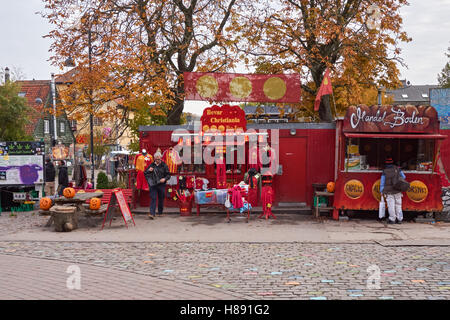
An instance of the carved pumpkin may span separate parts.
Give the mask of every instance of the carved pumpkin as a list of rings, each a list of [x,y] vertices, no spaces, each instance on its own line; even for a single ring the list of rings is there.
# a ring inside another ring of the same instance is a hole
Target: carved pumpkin
[[[335,183],[333,182],[329,182],[327,185],[326,190],[327,188],[327,192],[332,193],[335,191]]]
[[[40,204],[40,209],[45,210],[49,210],[51,208],[52,204],[52,200],[50,198],[46,197],[42,198],[41,197]]]
[[[101,200],[98,198],[92,198],[91,200],[90,198],[89,208],[92,210],[96,210],[100,209],[101,205]]]
[[[74,188],[72,188],[68,187],[63,190],[63,193],[64,197],[69,198],[73,198],[75,196],[76,192]]]

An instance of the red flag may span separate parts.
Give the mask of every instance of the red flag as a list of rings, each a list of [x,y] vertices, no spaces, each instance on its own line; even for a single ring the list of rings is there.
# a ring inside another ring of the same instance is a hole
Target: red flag
[[[317,94],[314,105],[314,111],[318,111],[319,109],[321,98],[324,95],[332,94],[332,88],[331,81],[329,75],[330,71],[327,67],[327,69],[323,78],[322,83]]]

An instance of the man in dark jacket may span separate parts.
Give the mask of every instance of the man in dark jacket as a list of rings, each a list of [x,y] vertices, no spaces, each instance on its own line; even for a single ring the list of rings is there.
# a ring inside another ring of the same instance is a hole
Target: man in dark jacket
[[[147,180],[149,187],[151,201],[150,204],[150,211],[149,218],[154,220],[156,211],[156,202],[158,199],[158,215],[162,215],[163,211],[164,199],[165,193],[166,183],[170,178],[170,172],[167,164],[162,161],[162,156],[160,152],[156,152],[154,155],[154,162],[152,163],[145,169],[144,174]]]
[[[47,156],[45,160],[46,161],[45,166],[45,186],[44,190],[46,196],[51,196],[55,195],[55,181],[56,171],[54,166],[50,158]]]
[[[395,176],[398,172],[403,179],[406,178],[403,172],[398,167],[393,164],[392,158],[386,158],[385,163],[385,168],[383,171],[380,182],[380,192],[382,195],[386,195],[386,201],[388,208],[389,214],[389,218],[388,223],[392,224],[396,223],[401,224],[403,219],[402,204],[402,192],[395,189],[393,185],[393,180]]]
[[[68,169],[65,165],[65,163],[64,161],[60,161],[60,165],[58,175],[58,194],[61,196],[63,194],[63,190],[69,186]]]

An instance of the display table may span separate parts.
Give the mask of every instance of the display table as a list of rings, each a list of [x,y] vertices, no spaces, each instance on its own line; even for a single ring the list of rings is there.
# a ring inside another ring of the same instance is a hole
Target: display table
[[[210,190],[194,190],[194,200],[196,205],[197,213],[197,217],[200,213],[200,206],[206,207],[209,206],[224,206],[227,196],[228,189],[214,189]]]

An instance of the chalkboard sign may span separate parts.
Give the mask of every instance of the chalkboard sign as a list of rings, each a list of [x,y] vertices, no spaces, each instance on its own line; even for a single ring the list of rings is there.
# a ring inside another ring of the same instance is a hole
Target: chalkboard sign
[[[110,200],[108,204],[107,210],[106,210],[102,227],[102,230],[106,221],[109,220],[111,225],[112,220],[117,207],[120,210],[126,226],[128,227],[127,222],[132,221],[135,226],[135,223],[128,205],[123,194],[122,190],[118,189],[112,192]]]

